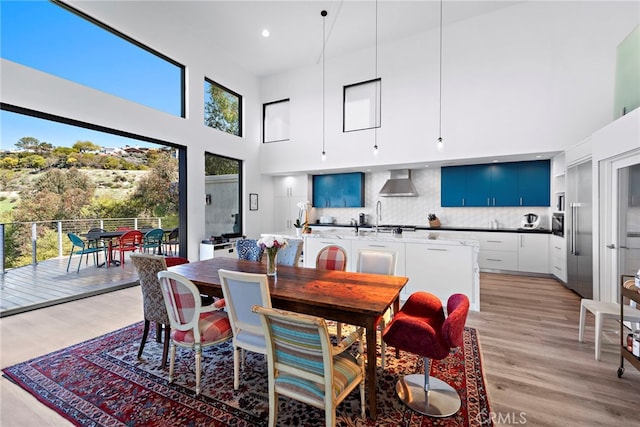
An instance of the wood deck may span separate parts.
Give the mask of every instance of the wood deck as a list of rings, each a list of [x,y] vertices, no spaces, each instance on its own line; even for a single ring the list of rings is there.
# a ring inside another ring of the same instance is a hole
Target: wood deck
[[[4,274],[0,274],[0,317],[8,316],[96,295],[138,285],[138,276],[132,263],[125,261],[124,267],[119,266],[103,267],[98,268],[93,265],[93,258],[87,264],[83,261],[78,274],[76,270],[79,256],[72,258],[69,272],[66,271],[68,258],[64,257],[43,261],[34,266],[30,265],[9,270]]]

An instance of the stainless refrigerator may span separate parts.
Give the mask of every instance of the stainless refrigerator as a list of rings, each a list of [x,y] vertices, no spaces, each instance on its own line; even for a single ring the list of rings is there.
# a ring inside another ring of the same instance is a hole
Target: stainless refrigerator
[[[593,295],[593,268],[592,235],[592,164],[591,161],[568,168],[566,178],[566,209],[565,224],[567,240],[567,287],[584,298],[592,299]]]

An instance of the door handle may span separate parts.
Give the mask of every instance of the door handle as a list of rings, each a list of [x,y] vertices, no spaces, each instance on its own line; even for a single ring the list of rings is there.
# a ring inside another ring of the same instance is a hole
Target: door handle
[[[605,246],[610,249],[614,249],[616,248],[615,244],[610,244]],[[622,246],[621,248],[623,248]]]

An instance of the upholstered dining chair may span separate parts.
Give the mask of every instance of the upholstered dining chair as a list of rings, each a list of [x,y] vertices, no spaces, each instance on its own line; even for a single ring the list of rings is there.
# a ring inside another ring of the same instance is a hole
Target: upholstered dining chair
[[[80,257],[77,269],[77,273],[79,273],[79,269],[82,261],[83,256],[87,255],[87,260],[89,255],[93,255],[94,259],[94,264],[97,266],[98,261],[97,258],[98,253],[103,252],[105,255],[105,260],[107,255],[105,247],[99,247],[91,245],[90,242],[84,240],[76,234],[72,233],[67,233],[72,245],[69,257],[66,271],[68,272],[69,270],[71,259],[73,255],[80,255]]]
[[[278,251],[277,259],[277,263],[283,265],[294,266],[298,266],[300,258],[302,253],[303,247],[303,239],[288,239],[286,246]]]
[[[125,252],[131,252],[140,251],[143,241],[143,235],[141,231],[137,230],[131,230],[127,231],[118,238],[115,249],[119,252],[119,261],[121,266],[124,267],[125,261]]]
[[[358,253],[356,272],[385,275],[395,275],[396,269],[396,256],[394,252],[371,250],[360,250]],[[385,314],[379,321],[377,327],[382,333],[388,321],[391,319],[391,313],[388,309]],[[386,346],[384,340],[380,339],[381,359],[381,367],[385,369],[385,360]]]
[[[254,306],[253,310],[260,315],[266,337],[269,392],[269,426],[275,427],[278,413],[278,396],[282,395],[325,410],[325,426],[335,426],[336,418],[336,407],[359,385],[361,401],[361,417],[365,417],[365,381],[363,349],[363,328],[359,328],[335,346],[331,343],[325,320],[318,317],[287,311]],[[353,356],[348,350],[357,341],[357,357]]]
[[[462,345],[464,328],[469,308],[469,298],[463,294],[454,294],[448,297],[446,318],[440,299],[434,295],[426,292],[416,292],[411,295],[383,332],[383,340],[390,346],[422,356],[424,361],[424,375],[414,374],[403,377],[396,384],[396,392],[401,400],[410,408],[422,414],[435,417],[446,417],[455,414],[461,406],[461,400],[455,389],[444,381],[430,376],[430,359],[445,359],[452,350]]]
[[[200,380],[201,374],[201,353],[203,348],[219,344],[232,338],[232,332],[228,316],[225,311],[214,306],[202,307],[198,289],[189,279],[177,273],[168,271],[159,271],[157,275],[160,283],[169,319],[171,330],[170,364],[169,371],[169,383],[173,382],[173,377],[176,352],[176,346],[194,350],[196,370],[195,374],[196,384],[195,391],[198,396],[201,390]]]
[[[137,357],[141,358],[149,332],[150,322],[155,322],[156,326],[156,341],[161,342],[162,331],[164,328],[164,342],[161,363],[161,367],[165,367],[167,360],[170,337],[170,325],[166,307],[157,275],[158,272],[167,270],[167,267],[187,263],[190,261],[185,258],[175,257],[167,258],[158,255],[142,254],[131,254],[131,260],[138,274],[143,300],[144,330]]]
[[[334,245],[330,245],[321,249],[316,258],[316,268],[324,270],[334,270],[345,271],[347,266],[347,255],[345,250],[339,246]]]
[[[268,282],[266,274],[255,274],[222,269],[218,270],[226,308],[233,333],[234,361],[234,390],[239,388],[240,359],[244,370],[245,364],[245,350],[266,355],[266,346],[263,328],[259,316],[252,311],[252,306],[257,305],[270,308],[271,304]]]
[[[253,239],[239,239],[236,243],[236,247],[238,258],[246,260],[257,261],[261,261],[264,251],[257,243],[257,240]]]

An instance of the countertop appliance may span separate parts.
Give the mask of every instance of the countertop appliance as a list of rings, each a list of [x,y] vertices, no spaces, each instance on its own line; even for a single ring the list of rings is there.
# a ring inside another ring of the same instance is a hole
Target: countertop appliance
[[[563,237],[564,235],[564,213],[560,212],[557,212],[552,214],[552,234],[558,236]]]
[[[521,224],[521,228],[530,230],[533,229],[538,229],[540,225],[541,218],[539,215],[532,213],[528,213],[523,216]]]
[[[567,287],[584,298],[591,299],[593,295],[593,265],[592,242],[592,162],[588,161],[567,169],[566,182],[566,207],[565,220],[567,240]]]

